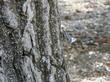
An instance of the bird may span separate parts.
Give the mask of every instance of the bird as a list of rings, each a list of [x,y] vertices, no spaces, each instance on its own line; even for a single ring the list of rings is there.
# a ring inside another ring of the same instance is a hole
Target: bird
[[[67,39],[68,43],[72,44],[77,41],[77,38],[74,37],[68,33],[69,32],[64,31],[64,37]]]

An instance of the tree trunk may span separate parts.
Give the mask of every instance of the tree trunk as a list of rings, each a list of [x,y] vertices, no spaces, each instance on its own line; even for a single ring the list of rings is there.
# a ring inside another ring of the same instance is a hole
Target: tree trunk
[[[68,74],[66,72],[65,64],[64,60],[60,40],[61,42],[60,31],[60,24],[57,5],[57,1],[55,0],[0,0],[0,82],[69,82]]]

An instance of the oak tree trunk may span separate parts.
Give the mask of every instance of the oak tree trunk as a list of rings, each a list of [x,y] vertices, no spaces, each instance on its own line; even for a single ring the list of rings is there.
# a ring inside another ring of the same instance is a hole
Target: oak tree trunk
[[[61,41],[60,32],[60,23],[59,18],[57,5],[57,1],[55,0],[0,0],[0,82],[69,82],[68,74],[66,72],[65,64],[63,56],[63,54],[60,41]]]

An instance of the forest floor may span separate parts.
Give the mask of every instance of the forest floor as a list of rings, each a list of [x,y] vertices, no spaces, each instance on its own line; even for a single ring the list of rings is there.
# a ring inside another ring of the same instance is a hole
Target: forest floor
[[[68,41],[67,36],[65,37],[64,42],[64,54],[67,65],[68,72],[70,76],[71,82],[110,82],[110,0],[59,0],[59,5],[61,20],[61,28],[64,30],[61,32],[65,32],[72,38],[77,40],[75,41],[71,44],[71,41]]]

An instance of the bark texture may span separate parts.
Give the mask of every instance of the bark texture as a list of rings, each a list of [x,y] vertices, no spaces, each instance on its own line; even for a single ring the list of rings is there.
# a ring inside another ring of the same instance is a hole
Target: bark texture
[[[0,0],[0,82],[69,82],[68,74],[66,72],[65,64],[62,51],[60,40],[60,23],[59,18],[57,5],[57,1],[55,0]]]

